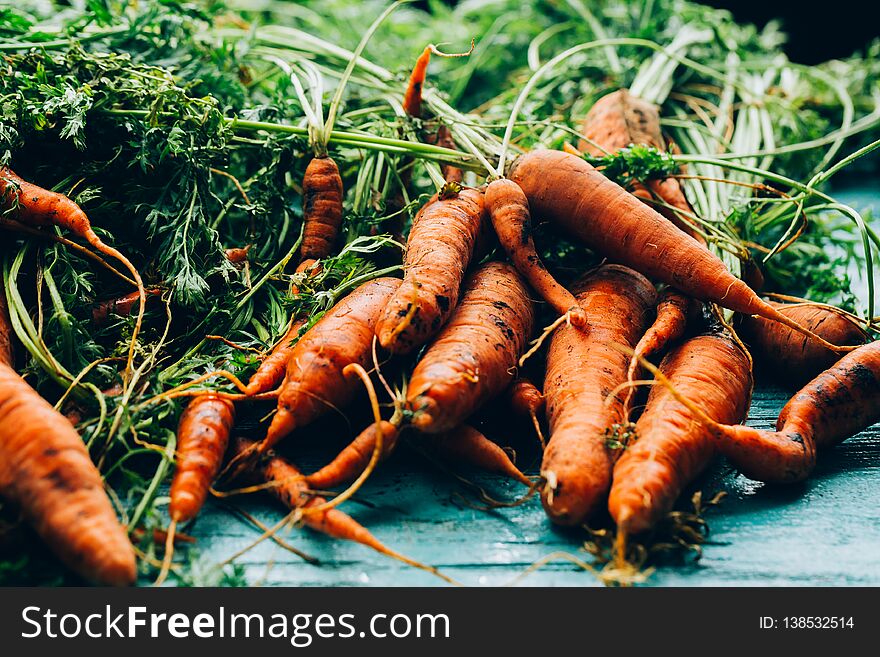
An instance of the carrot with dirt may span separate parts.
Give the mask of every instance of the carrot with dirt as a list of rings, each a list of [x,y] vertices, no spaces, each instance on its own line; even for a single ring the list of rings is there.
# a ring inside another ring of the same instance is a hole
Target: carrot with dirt
[[[515,182],[505,179],[498,179],[491,182],[485,190],[485,204],[500,243],[517,269],[535,290],[559,315],[566,316],[573,325],[580,329],[587,328],[587,317],[572,294],[555,280],[546,268],[537,253],[532,236],[531,220],[528,201],[524,193]]]
[[[741,316],[738,325],[741,336],[751,347],[759,365],[790,385],[799,387],[830,367],[840,358],[839,354],[813,342],[789,328],[760,317]],[[845,315],[823,306],[810,304],[787,304],[768,301],[770,305],[799,324],[819,335],[832,344],[860,344],[865,342],[867,335],[859,326]]]
[[[703,471],[718,452],[718,443],[711,430],[695,418],[690,408],[678,401],[666,387],[654,384],[643,413],[635,424],[634,437],[622,452],[614,467],[608,508],[620,532],[626,535],[649,530],[671,510],[682,491]],[[713,420],[726,424],[742,422],[748,412],[752,383],[750,360],[740,347],[725,334],[697,336],[686,341],[667,355],[660,365],[660,370],[675,390],[695,403]]]
[[[748,315],[757,315],[783,324],[838,352],[852,351],[852,346],[831,345],[764,301],[748,286],[729,272],[720,259],[673,225],[668,220],[608,179],[582,159],[564,152],[537,149],[524,155],[513,164],[509,177],[523,189],[533,213],[554,223],[610,260],[631,267],[645,275],[673,286],[687,296]]]
[[[101,475],[92,462],[81,438],[65,417],[58,412],[5,363],[0,363],[0,496],[20,508],[24,518],[62,562],[83,578],[95,583],[120,586],[132,584],[137,576],[134,551],[125,530],[120,524],[104,489]]]
[[[544,389],[549,427],[549,439],[540,472],[546,483],[542,491],[542,502],[550,520],[561,525],[579,525],[603,504],[610,488],[614,456],[607,443],[610,433],[627,422],[623,393],[615,391],[625,382],[629,358],[619,347],[633,348],[645,329],[651,311],[656,301],[656,289],[640,274],[620,265],[605,265],[577,281],[573,289],[580,304],[590,318],[591,331],[584,333],[568,326],[560,327],[552,337],[548,351]]]
[[[358,381],[346,377],[342,371],[352,362],[368,368],[371,363],[373,337],[379,316],[401,285],[401,280],[392,278],[377,278],[361,285],[338,303],[301,337],[290,352],[285,378],[278,399],[278,408],[260,449],[270,448],[287,435],[330,410],[340,408],[352,400],[358,388]]]
[[[472,426],[464,425],[439,435],[426,436],[418,443],[425,446],[430,453],[446,461],[475,467],[487,471],[504,475],[527,486],[532,486],[532,481],[518,469],[507,452]]]
[[[370,462],[375,448],[377,435],[377,427],[376,423],[372,423],[337,455],[330,463],[313,473],[305,477],[306,484],[311,488],[321,490],[329,489],[354,480],[363,472]],[[398,427],[390,422],[382,421],[381,426],[383,438],[380,460],[387,458],[395,448],[397,443],[399,434]]]
[[[517,378],[508,390],[508,399],[511,410],[518,416],[530,418],[543,449],[545,445],[545,441],[538,416],[543,414],[546,406],[543,394],[533,382],[526,378]]]
[[[397,354],[408,353],[424,344],[442,328],[456,307],[460,293],[461,284],[478,242],[487,224],[482,191],[465,187],[450,197],[433,199],[423,206],[414,220],[408,239],[403,263],[404,269],[403,283],[382,312],[377,325],[376,334],[381,345],[390,352]]]
[[[343,188],[341,176],[336,162],[327,154],[314,157],[309,163],[303,177],[303,220],[304,224],[300,256],[301,262],[325,258],[331,254],[342,222],[343,214]]]
[[[428,348],[414,370],[408,383],[405,406],[411,425],[420,431],[432,434],[442,433],[456,428],[489,399],[503,392],[513,379],[517,361],[534,329],[534,310],[527,287],[515,270],[505,263],[491,262],[479,268],[468,280],[461,302],[455,309],[448,323]]]
[[[246,394],[253,395],[264,393],[274,389],[283,381],[291,354],[302,329],[309,322],[305,319],[291,320],[288,330],[262,362],[255,373],[249,379],[246,389]]]

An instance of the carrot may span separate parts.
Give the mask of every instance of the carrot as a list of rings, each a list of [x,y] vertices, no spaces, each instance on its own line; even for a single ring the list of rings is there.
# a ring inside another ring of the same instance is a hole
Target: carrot
[[[533,330],[534,312],[527,288],[514,269],[506,264],[493,262],[480,267],[467,281],[460,305],[456,308],[449,322],[429,347],[413,371],[407,390],[406,409],[411,411],[411,424],[420,431],[433,434],[446,432],[458,426],[487,400],[503,391],[513,379],[516,362]]]
[[[104,489],[101,476],[91,460],[83,442],[66,418],[56,411],[7,365],[0,363],[0,495],[21,508],[22,515],[63,563],[81,576],[93,582],[111,585],[130,585],[136,580],[135,556],[125,530],[119,523]]]
[[[433,199],[423,206],[415,218],[409,235],[404,261],[404,276],[403,283],[382,312],[376,331],[380,344],[394,354],[405,354],[424,344],[442,328],[458,303],[461,284],[481,233],[487,225],[482,191],[466,188],[453,197]]]
[[[406,114],[411,117],[417,118],[421,118],[422,89],[426,79],[428,66],[430,61],[431,55],[434,50],[434,46],[429,44],[423,51],[417,59],[410,76],[403,100],[403,108]]]
[[[511,386],[508,391],[509,403],[512,411],[518,416],[530,418],[540,441],[542,450],[545,446],[545,440],[540,426],[539,415],[543,414],[545,409],[545,399],[542,393],[533,382],[525,378],[518,378]]]
[[[485,191],[485,203],[499,241],[517,269],[545,301],[560,315],[567,315],[572,324],[581,329],[586,329],[588,319],[572,294],[556,281],[547,270],[536,251],[532,236],[531,222],[528,201],[524,193],[516,183],[506,179],[499,179],[491,182]]]
[[[514,163],[509,177],[523,189],[533,213],[556,223],[572,235],[611,260],[631,267],[645,275],[672,285],[688,296],[749,315],[756,314],[783,324],[837,351],[849,351],[853,348],[829,344],[759,298],[754,291],[728,271],[722,261],[659,214],[604,176],[583,160],[563,152],[537,149],[524,155]]]
[[[439,435],[427,436],[424,442],[430,451],[444,460],[452,461],[458,464],[470,465],[488,471],[505,475],[528,486],[532,486],[532,481],[518,469],[505,450],[489,439],[476,429],[466,424]]]
[[[718,444],[711,431],[695,419],[691,410],[672,396],[667,388],[655,385],[652,389],[645,409],[635,426],[635,440],[628,445],[614,466],[613,481],[608,502],[608,508],[620,531],[628,534],[649,530],[673,507],[682,490],[702,472],[718,451]],[[721,423],[737,423],[743,420],[748,410],[752,379],[748,356],[728,337],[721,335],[701,335],[688,340],[667,355],[660,366],[660,370],[676,390],[698,404],[708,416]]]
[[[307,324],[307,320],[301,319],[299,320],[292,320],[286,333],[278,342],[248,381],[246,394],[251,395],[259,394],[273,389],[279,385],[284,378],[289,359],[303,326]]]
[[[622,394],[609,395],[625,380],[629,358],[618,349],[621,345],[632,349],[644,330],[656,299],[655,287],[640,274],[619,265],[605,265],[578,281],[573,289],[579,302],[590,318],[591,331],[586,334],[564,325],[554,333],[548,350],[544,392],[551,435],[543,458],[541,473],[546,482],[542,492],[542,502],[550,520],[561,525],[576,525],[581,523],[603,503],[610,487],[613,462],[612,453],[606,445],[607,433],[627,420]]]
[[[206,499],[211,486],[220,469],[227,447],[234,420],[234,407],[231,401],[210,393],[205,393],[192,399],[180,417],[177,433],[177,464],[170,490],[169,515],[176,524],[188,523],[198,514]]]
[[[303,177],[303,204],[304,224],[300,258],[303,261],[311,259],[315,260],[327,257],[331,252],[342,222],[343,214],[343,190],[342,181],[337,165],[333,159],[326,155],[313,158],[308,165]]]
[[[785,326],[781,326],[763,318],[746,316],[741,318],[739,325],[742,337],[753,349],[759,363],[778,378],[796,387],[801,386],[834,364],[841,357],[832,351],[807,339]],[[863,330],[854,322],[845,316],[830,309],[815,305],[785,304],[768,301],[769,304],[793,320],[834,344],[857,344],[864,343],[866,336]]]
[[[372,456],[376,442],[376,425],[372,422],[358,437],[342,450],[332,462],[305,478],[305,484],[314,489],[330,489],[353,480],[366,468]],[[396,447],[398,436],[398,429],[393,423],[382,421],[383,443],[380,459],[386,459]]]
[[[133,292],[123,296],[99,302],[93,305],[92,310],[92,319],[93,323],[99,326],[106,324],[111,314],[122,316],[129,316],[140,300],[140,296],[139,292]],[[158,288],[148,288],[144,290],[146,297],[156,296],[161,294],[162,290]]]
[[[367,368],[371,361],[371,347],[378,317],[401,284],[400,279],[378,278],[361,285],[325,314],[296,344],[290,352],[286,374],[279,397],[277,411],[268,430],[262,449],[271,447],[288,434],[310,422],[329,410],[345,405],[354,397],[359,385],[357,380],[349,379],[342,373],[345,366],[355,362]]]
[[[593,105],[583,123],[582,132],[585,138],[579,145],[579,149],[593,156],[603,156],[606,152],[613,153],[635,144],[646,145],[662,151],[668,150],[661,131],[659,108],[654,104],[632,95],[625,88],[603,96]],[[634,186],[633,193],[638,197],[650,203],[655,195],[674,209],[661,206],[658,211],[684,231],[701,241],[690,224],[675,213],[676,209],[689,214],[693,211],[683,192],[680,183],[674,177],[660,180],[652,180]]]
[[[244,247],[234,247],[225,249],[225,255],[228,261],[236,265],[242,265],[248,261],[248,253],[252,245],[248,245]]]
[[[784,483],[804,480],[816,464],[816,450],[833,446],[880,420],[880,340],[862,346],[848,354],[801,389],[784,407],[778,418],[775,432],[744,426],[731,426],[720,424],[707,417],[700,417],[720,439],[719,448],[747,478],[773,483]]]
[[[3,288],[0,284],[0,363],[5,364],[12,367],[14,363],[13,339],[14,333],[8,313],[8,308]]]

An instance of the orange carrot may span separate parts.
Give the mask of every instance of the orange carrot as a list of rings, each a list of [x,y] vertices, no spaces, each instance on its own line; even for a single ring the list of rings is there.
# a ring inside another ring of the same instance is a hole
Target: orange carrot
[[[510,180],[498,179],[489,184],[485,193],[485,203],[499,241],[517,269],[545,301],[560,315],[567,315],[572,324],[583,331],[587,326],[587,319],[583,309],[579,308],[573,295],[555,280],[545,267],[536,251],[532,236],[531,222],[528,201],[519,186]]]
[[[467,425],[463,425],[440,435],[426,436],[424,442],[430,451],[441,458],[459,464],[470,465],[488,471],[505,475],[528,486],[532,486],[532,481],[516,467],[507,452],[476,429]]]
[[[845,356],[829,369],[812,380],[791,399],[779,415],[775,432],[743,426],[729,426],[716,423],[709,418],[701,417],[720,439],[719,448],[745,476],[770,483],[783,483],[804,480],[815,466],[817,449],[831,447],[880,420],[880,340],[858,348]]]
[[[803,337],[789,328],[759,317],[744,316],[740,322],[740,333],[754,351],[758,363],[778,378],[798,388],[830,367],[839,359],[840,355]],[[845,316],[830,309],[815,305],[789,305],[770,301],[769,304],[793,320],[834,344],[859,344],[865,342],[866,334],[857,324]]]
[[[457,305],[461,284],[479,238],[487,223],[484,210],[483,193],[478,190],[466,188],[451,198],[432,199],[422,208],[414,220],[409,236],[404,261],[404,279],[399,289],[383,311],[378,323],[376,332],[381,346],[395,354],[405,354],[422,345],[441,329]]]
[[[101,476],[91,460],[83,442],[66,418],[56,411],[7,365],[0,363],[0,495],[20,508],[23,516],[56,555],[72,570],[92,582],[111,585],[130,585],[136,580],[136,568],[134,552],[124,529],[119,523],[104,489]]]
[[[403,108],[407,115],[416,118],[421,118],[422,90],[426,77],[431,55],[434,50],[434,46],[428,44],[417,59],[409,79],[403,102]]]
[[[284,378],[289,359],[303,326],[307,324],[307,320],[302,319],[298,320],[292,320],[287,331],[260,365],[257,370],[250,378],[247,385],[247,395],[254,395],[269,391],[277,387]]]
[[[371,459],[376,443],[376,425],[372,422],[366,429],[337,455],[332,462],[305,478],[306,484],[313,489],[324,490],[332,488],[356,479],[367,466]],[[380,459],[386,459],[395,448],[398,440],[398,429],[393,423],[382,421],[383,444]]]
[[[620,351],[620,345],[632,349],[644,330],[656,299],[655,287],[638,273],[618,265],[605,265],[578,281],[574,288],[578,301],[590,318],[591,331],[585,334],[571,327],[561,327],[553,334],[547,356],[547,367],[544,386],[550,435],[540,471],[546,482],[541,495],[544,507],[551,521],[563,525],[578,525],[601,506],[610,488],[613,456],[606,443],[608,432],[626,421],[623,394],[608,397],[625,379],[629,357]]]
[[[343,217],[343,189],[341,176],[334,160],[328,156],[314,157],[308,165],[303,177],[303,202],[304,226],[300,256],[300,260],[319,259],[324,258],[331,254]]]
[[[111,314],[121,316],[129,316],[138,304],[140,299],[140,292],[133,292],[120,297],[99,302],[93,305],[92,310],[92,319],[93,323],[99,326],[106,324]],[[158,288],[147,288],[144,291],[148,298],[162,294],[162,290]]]
[[[337,409],[351,401],[360,386],[357,380],[347,378],[342,370],[352,362],[369,368],[371,362],[372,344],[378,317],[401,284],[400,279],[378,278],[363,284],[343,299],[302,336],[290,352],[286,374],[278,400],[278,410],[272,421],[262,448],[269,448],[296,429],[305,425],[331,409]]]
[[[0,285],[0,362],[12,367],[14,362],[13,340],[14,332],[9,317],[7,304],[4,291],[2,285]]]
[[[509,401],[511,409],[518,416],[530,418],[540,441],[542,450],[545,446],[544,436],[540,426],[539,415],[543,415],[545,408],[545,400],[542,393],[533,382],[525,378],[518,378],[511,386],[508,391]]]
[[[696,419],[690,409],[674,398],[667,388],[655,384],[652,389],[645,409],[635,426],[635,440],[628,445],[614,466],[613,479],[607,507],[621,532],[636,533],[650,529],[670,510],[685,487],[699,475],[717,453],[718,443],[711,431]],[[688,340],[668,354],[659,369],[678,392],[697,403],[710,418],[723,423],[741,423],[748,410],[752,380],[748,356],[728,337],[721,335],[703,335]]]
[[[757,315],[779,322],[829,346],[821,339],[759,298],[746,284],[732,275],[718,258],[663,217],[597,171],[582,159],[560,151],[538,150],[523,155],[513,165],[509,177],[525,191],[532,212],[555,223],[609,259],[629,266],[648,276],[672,285],[688,296],[746,314]],[[836,351],[851,351],[840,346],[830,345]]]
[[[248,261],[248,253],[252,245],[248,245],[244,247],[234,247],[225,249],[225,255],[227,259],[230,262],[236,265],[242,265]]]
[[[406,407],[412,414],[410,421],[418,430],[433,434],[445,432],[460,425],[487,400],[503,391],[514,378],[514,369],[532,331],[534,322],[533,309],[527,288],[514,269],[506,264],[493,262],[480,267],[467,282],[461,302],[455,309],[449,322],[429,347],[415,368],[408,384]]]
[[[227,447],[234,420],[234,406],[230,401],[212,393],[205,393],[192,399],[180,417],[177,434],[177,464],[170,490],[169,514],[173,522],[182,524],[194,519],[204,504],[211,486],[220,469]]]

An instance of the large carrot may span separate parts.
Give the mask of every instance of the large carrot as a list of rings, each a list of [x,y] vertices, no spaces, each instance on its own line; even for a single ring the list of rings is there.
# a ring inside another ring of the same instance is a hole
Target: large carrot
[[[332,488],[356,479],[364,470],[370,462],[375,448],[377,426],[373,422],[337,455],[333,461],[305,478],[306,484],[311,488],[320,490]],[[392,423],[384,421],[381,423],[383,438],[381,459],[386,458],[395,449],[398,438],[398,428]]]
[[[211,486],[218,473],[224,458],[235,416],[233,402],[211,393],[205,393],[192,399],[179,420],[177,435],[177,463],[170,490],[169,515],[177,525],[188,522],[196,516],[204,504]]]
[[[509,175],[524,191],[534,214],[551,221],[611,260],[628,266],[652,278],[672,285],[688,296],[745,314],[762,316],[790,327],[837,351],[852,350],[829,344],[759,298],[754,291],[728,271],[722,261],[655,211],[605,177],[582,159],[567,153],[548,150],[536,150],[521,156],[513,165]]]
[[[550,433],[540,472],[546,481],[541,495],[544,507],[552,522],[564,525],[579,525],[603,503],[610,487],[613,457],[607,444],[608,432],[627,421],[623,393],[608,396],[625,381],[629,357],[620,351],[621,346],[632,349],[644,330],[656,299],[656,291],[653,285],[638,273],[618,265],[605,265],[578,281],[574,288],[578,300],[589,316],[591,329],[587,334],[566,326],[554,332],[548,351],[544,389]]]
[[[343,189],[341,176],[338,167],[333,159],[325,155],[316,157],[309,162],[303,177],[303,205],[304,223],[302,243],[300,250],[301,261],[322,259],[331,254],[343,218]]]
[[[442,328],[458,303],[461,284],[479,238],[487,223],[485,215],[483,193],[478,190],[466,188],[454,196],[429,201],[417,214],[409,235],[404,261],[404,276],[403,283],[382,312],[376,331],[380,344],[393,353],[400,354],[407,353],[424,344]]]
[[[555,280],[547,270],[536,251],[532,236],[531,222],[528,199],[516,183],[506,179],[499,179],[491,182],[485,191],[485,203],[499,241],[517,269],[545,301],[560,315],[567,315],[572,324],[581,329],[587,328],[587,317],[572,294]]]
[[[752,479],[775,483],[799,481],[807,477],[815,466],[817,449],[833,446],[880,420],[880,340],[862,346],[848,354],[801,389],[785,406],[779,416],[775,432],[744,426],[722,425],[704,416],[700,417],[720,439],[720,449],[744,475]]]
[[[254,395],[272,390],[281,383],[284,378],[289,359],[301,331],[307,320],[301,319],[299,320],[292,320],[287,331],[260,365],[255,373],[249,379],[245,394]]]
[[[61,561],[81,576],[93,582],[111,585],[130,585],[137,578],[134,552],[124,529],[119,523],[104,489],[101,476],[91,460],[82,440],[65,417],[56,411],[7,365],[0,362],[0,495],[20,508],[24,517]]]
[[[487,471],[502,474],[528,486],[532,485],[531,480],[519,470],[505,450],[470,425],[463,425],[443,434],[426,436],[424,442],[430,452],[443,459],[458,464],[470,465]]]
[[[286,374],[279,397],[278,408],[263,444],[263,449],[273,446],[286,435],[310,422],[331,409],[337,409],[346,404],[354,397],[359,385],[356,379],[349,379],[342,373],[345,366],[355,362],[367,368],[370,363],[372,343],[378,317],[401,284],[399,279],[377,278],[358,287],[324,315],[295,345],[289,356]]]
[[[651,528],[670,510],[683,490],[706,467],[718,450],[718,442],[708,428],[695,418],[691,410],[676,399],[665,386],[654,385],[644,411],[635,426],[635,439],[626,448],[614,466],[613,481],[608,502],[608,508],[620,531],[628,534],[641,532]],[[748,410],[752,381],[749,357],[729,338],[722,335],[703,335],[688,340],[668,354],[661,364],[660,370],[676,391],[697,403],[708,416],[721,423],[737,423],[743,420]]]
[[[628,90],[622,89],[603,96],[593,105],[583,123],[582,132],[585,138],[579,145],[580,150],[597,157],[609,153],[614,153],[635,144],[649,146],[666,152],[666,143],[661,132],[659,109],[656,105],[630,94]],[[658,211],[684,231],[702,241],[693,230],[693,226],[676,214],[675,209],[691,215],[693,211],[683,192],[680,183],[674,178],[666,178],[635,185],[633,191],[636,196],[650,203],[655,195],[673,209],[661,206]]]
[[[469,278],[461,301],[447,324],[427,350],[415,368],[408,384],[406,408],[411,414],[410,421],[417,430],[433,434],[445,432],[460,425],[487,400],[503,391],[514,378],[514,368],[532,332],[534,323],[533,308],[526,285],[513,268],[506,264],[493,262],[481,267]]]
[[[790,384],[799,387],[830,367],[839,359],[840,355],[808,339],[789,328],[760,317],[743,316],[739,324],[741,335],[751,347],[759,364],[777,377]],[[842,314],[821,306],[806,304],[783,304],[770,301],[769,304],[788,317],[834,344],[861,344],[867,339],[864,331],[854,322]]]

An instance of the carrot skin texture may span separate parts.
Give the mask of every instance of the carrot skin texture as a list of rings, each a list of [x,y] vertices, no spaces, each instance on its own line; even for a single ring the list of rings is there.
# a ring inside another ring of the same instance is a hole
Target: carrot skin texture
[[[509,176],[524,190],[533,214],[552,221],[577,238],[614,262],[626,265],[653,279],[672,285],[688,296],[746,314],[758,314],[778,321],[778,312],[763,301],[744,283],[732,275],[718,258],[655,211],[605,177],[582,159],[564,152],[537,150],[523,155],[514,164]]]
[[[611,484],[613,456],[606,444],[606,431],[614,425],[626,422],[623,391],[606,402],[610,392],[625,381],[629,357],[613,347],[618,344],[632,349],[644,330],[656,299],[656,290],[648,280],[630,269],[617,265],[605,265],[579,281],[574,289],[578,300],[590,319],[591,331],[586,334],[564,325],[553,334],[548,351],[544,389],[550,433],[540,472],[547,482],[542,492],[542,502],[550,520],[559,525],[579,525],[604,503]]]
[[[488,222],[485,211],[483,193],[478,190],[466,188],[453,197],[446,199],[433,199],[423,206],[415,218],[410,232],[404,257],[404,277],[402,285],[383,311],[376,332],[381,346],[395,354],[405,354],[423,345],[441,329],[457,305],[462,281],[479,239]]]
[[[718,443],[711,429],[702,424],[686,406],[677,401],[666,387],[656,384],[652,388],[645,409],[635,426],[636,440],[628,445],[615,464],[608,508],[619,529],[627,533],[638,533],[652,528],[674,505],[682,490],[702,472],[718,452]],[[752,378],[748,357],[730,338],[720,335],[703,335],[692,338],[676,348],[666,356],[660,366],[661,371],[680,394],[696,403],[715,421],[728,424],[741,422],[747,414],[752,388]]]
[[[308,165],[303,177],[303,198],[304,228],[300,256],[301,260],[326,258],[331,253],[342,222],[343,212],[343,189],[341,176],[334,160],[327,156],[313,158]]]
[[[528,417],[537,416],[544,412],[546,404],[543,394],[533,382],[525,378],[518,378],[511,386],[508,392],[511,409],[515,413],[520,416]]]
[[[800,390],[785,406],[779,416],[775,433],[744,426],[719,426],[715,428],[722,453],[747,477],[770,483],[785,483],[804,480],[815,467],[817,450],[833,446],[880,420],[880,341],[875,341],[850,352],[829,369],[819,375]]]
[[[495,231],[500,243],[518,271],[548,304],[560,315],[570,314],[570,322],[581,330],[587,328],[587,317],[572,294],[555,280],[545,266],[537,253],[532,236],[531,220],[528,201],[524,193],[516,183],[506,179],[498,179],[490,183],[485,192],[485,204]]]
[[[742,316],[739,323],[741,335],[753,350],[758,361],[777,377],[794,387],[800,387],[839,360],[840,355],[820,345],[787,327],[760,317]],[[769,304],[833,344],[846,345],[865,343],[866,336],[860,327],[847,318],[831,310],[817,306],[789,305],[770,301]]]
[[[531,487],[532,481],[518,469],[507,453],[499,446],[476,429],[468,425],[464,425],[443,434],[427,436],[424,438],[429,450],[442,459],[459,464],[470,465],[491,472],[499,473],[526,485]]]
[[[413,414],[411,422],[414,427],[426,433],[441,433],[459,426],[488,399],[504,391],[514,377],[513,370],[534,328],[534,310],[525,283],[510,265],[493,262],[480,267],[468,280],[461,302],[455,309],[449,322],[429,347],[415,368],[409,382],[406,406]]]
[[[286,374],[278,401],[278,409],[270,425],[262,449],[269,448],[297,428],[305,425],[331,409],[343,407],[352,399],[362,384],[357,379],[344,376],[343,370],[349,363],[358,363],[367,368],[371,365],[372,343],[378,317],[401,284],[400,279],[378,278],[363,284],[339,302],[299,339],[289,356]]]
[[[95,583],[120,586],[132,584],[136,578],[136,566],[133,548],[104,490],[101,476],[91,460],[82,440],[65,417],[56,411],[7,365],[0,363],[0,495],[20,507],[24,517],[61,561],[81,576]]]
[[[170,490],[169,514],[172,520],[180,524],[193,520],[204,504],[211,486],[219,471],[226,451],[235,416],[233,402],[214,394],[208,393],[193,398],[182,414],[178,426],[178,459]]]
[[[246,388],[248,395],[254,395],[273,390],[283,381],[286,371],[288,362],[302,327],[308,322],[304,319],[292,321],[289,329],[264,360],[249,380]]]
[[[341,451],[333,461],[317,471],[307,476],[305,480],[307,485],[312,488],[322,490],[332,488],[356,479],[368,465],[372,457],[376,442],[376,424],[372,423],[348,445]],[[397,444],[399,435],[397,428],[388,421],[381,422],[383,442],[379,461],[386,459],[394,450]]]
[[[408,116],[416,118],[421,118],[421,114],[422,92],[432,52],[431,46],[427,46],[417,59],[410,76],[403,100],[403,109]]]

